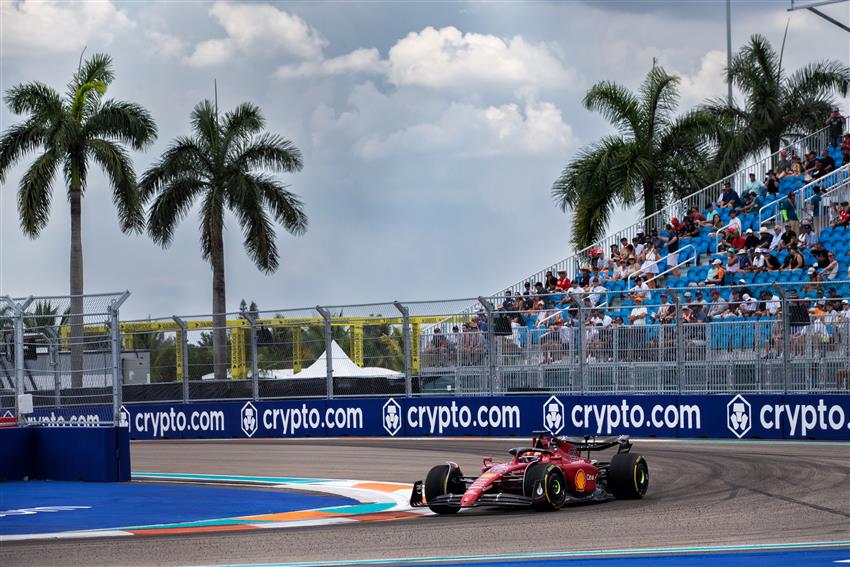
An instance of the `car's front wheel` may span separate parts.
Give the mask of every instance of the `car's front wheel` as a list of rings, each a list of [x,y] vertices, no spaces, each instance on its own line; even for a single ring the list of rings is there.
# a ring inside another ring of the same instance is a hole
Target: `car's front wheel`
[[[431,510],[438,514],[453,514],[459,511],[459,506],[453,506],[442,504],[432,504],[433,500],[440,496],[448,494],[464,493],[464,486],[462,481],[460,481],[461,471],[456,467],[445,464],[435,466],[431,469],[426,477],[424,485],[424,491],[426,503]]]
[[[532,507],[537,510],[557,510],[561,508],[567,499],[566,482],[563,472],[559,467],[548,463],[532,463],[526,470],[523,482],[524,494],[533,500]]]

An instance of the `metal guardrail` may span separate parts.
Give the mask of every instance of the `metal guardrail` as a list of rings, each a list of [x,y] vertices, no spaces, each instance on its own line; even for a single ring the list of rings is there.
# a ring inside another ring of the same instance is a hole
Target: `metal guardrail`
[[[847,180],[850,175],[850,164],[847,164],[819,178],[810,181],[795,191],[795,207],[798,218],[802,216],[802,212],[806,210],[805,203],[811,200],[812,196],[806,197],[806,193],[816,186],[825,187],[831,187],[836,183],[841,183]],[[783,200],[780,198],[761,207],[758,213],[758,222],[759,228],[766,223],[777,218],[779,214],[778,204]],[[766,212],[770,209],[775,209],[774,213],[768,216]]]

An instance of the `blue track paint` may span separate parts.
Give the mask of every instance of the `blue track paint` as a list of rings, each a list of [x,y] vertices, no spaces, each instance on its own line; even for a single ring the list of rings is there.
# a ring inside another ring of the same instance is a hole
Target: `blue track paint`
[[[311,495],[284,492],[279,490],[251,490],[229,487],[178,485],[161,485],[142,483],[92,483],[40,481],[2,483],[0,490],[0,535],[34,534],[76,530],[105,529],[168,523],[189,522],[357,504],[355,500],[337,496]],[[86,506],[80,509],[9,514],[4,512],[50,506]]]
[[[826,541],[822,542],[810,542],[687,547],[647,548],[482,555],[474,556],[424,557],[403,559],[343,560],[326,560],[318,562],[237,564],[216,566],[221,567],[362,567],[366,566],[397,567],[414,565],[424,567],[459,565],[475,565],[501,567],[508,565],[518,565],[538,567],[542,565],[552,565],[600,567],[605,565],[654,567],[658,566],[669,567],[680,565],[706,567],[717,565],[739,567],[743,564],[749,567],[767,566],[842,565],[834,562],[850,559],[850,541]],[[727,558],[734,558],[728,563],[720,563]]]

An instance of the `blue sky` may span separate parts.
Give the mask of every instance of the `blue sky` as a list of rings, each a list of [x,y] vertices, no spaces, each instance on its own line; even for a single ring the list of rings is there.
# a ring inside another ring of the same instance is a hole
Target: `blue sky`
[[[189,132],[189,113],[198,101],[212,97],[215,78],[222,110],[248,100],[264,108],[269,130],[291,138],[304,154],[305,170],[282,178],[304,201],[311,222],[307,234],[297,238],[279,230],[280,270],[268,277],[257,270],[244,253],[239,228],[230,217],[225,245],[229,307],[235,310],[241,297],[256,300],[262,308],[475,296],[493,292],[569,254],[569,217],[556,209],[549,193],[552,182],[577,148],[611,131],[605,122],[579,105],[585,90],[599,80],[617,80],[635,89],[655,59],[668,70],[682,75],[682,108],[725,93],[725,12],[721,0],[704,2],[299,2],[277,3],[196,2],[2,2],[0,9],[0,89],[28,80],[41,80],[63,91],[85,45],[88,53],[104,51],[113,55],[117,77],[107,96],[144,104],[158,121],[159,139],[148,151],[134,155],[137,172],[143,171],[175,137]],[[86,289],[91,292],[129,289],[133,295],[124,312],[136,317],[209,312],[211,303],[211,271],[200,258],[197,213],[187,215],[168,250],[157,248],[144,235],[123,236],[102,175],[90,179],[83,210]],[[68,292],[68,207],[60,178],[55,183],[52,219],[39,240],[24,238],[18,226],[14,192],[30,159],[19,162],[0,190],[0,296]],[[792,13],[785,59],[790,69],[822,57],[850,61],[850,35],[803,11]],[[741,45],[752,32],[763,33],[778,47],[788,17],[786,1],[733,2],[733,47]],[[847,3],[823,9],[846,23]],[[634,214],[626,210],[613,217],[612,228],[625,225]],[[0,113],[0,130],[18,120],[4,107]]]

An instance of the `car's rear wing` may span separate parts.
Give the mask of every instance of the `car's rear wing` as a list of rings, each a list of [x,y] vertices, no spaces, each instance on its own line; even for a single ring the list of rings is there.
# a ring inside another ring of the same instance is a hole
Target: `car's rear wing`
[[[556,444],[566,443],[573,447],[579,451],[602,451],[614,447],[618,447],[618,453],[628,453],[632,446],[629,436],[625,435],[614,437],[609,437],[598,439],[593,436],[585,436],[582,438],[575,437],[557,436],[548,431],[533,431],[534,440],[533,445],[537,445],[537,439],[547,439]]]

